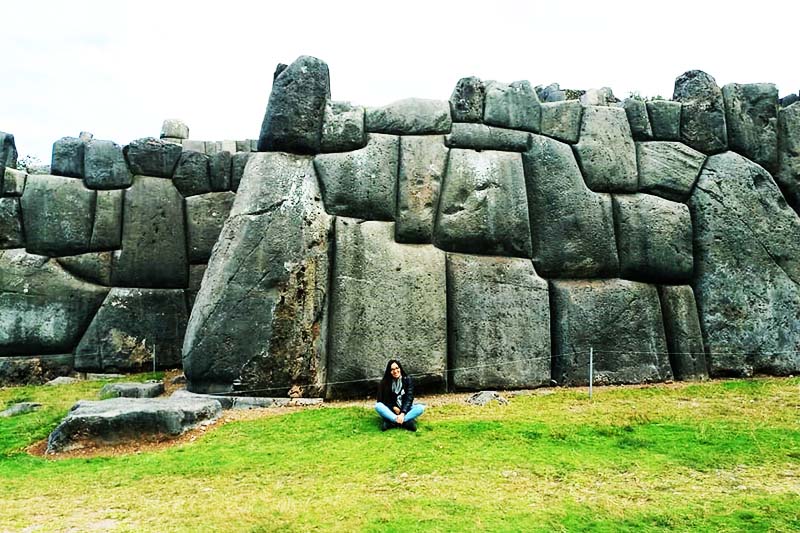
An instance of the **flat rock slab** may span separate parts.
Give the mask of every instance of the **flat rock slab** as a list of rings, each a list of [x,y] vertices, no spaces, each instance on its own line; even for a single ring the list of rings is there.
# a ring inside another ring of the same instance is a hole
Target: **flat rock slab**
[[[706,158],[704,154],[678,142],[653,141],[636,143],[637,160],[639,171],[639,191],[661,196],[666,199],[678,202],[685,202],[688,197]]]
[[[138,441],[163,437],[175,437],[203,423],[209,423],[217,419],[221,414],[222,409],[218,401],[209,399],[171,399],[116,398],[102,401],[80,401],[74,405],[68,414],[49,436],[46,453],[51,454],[82,448],[88,443],[95,445],[113,445],[131,441]]]
[[[100,396],[105,398],[112,397],[135,398],[154,398],[159,396],[164,393],[164,386],[163,382],[148,382],[144,383],[130,382],[128,383],[115,383],[104,385],[100,392]]]
[[[81,380],[77,378],[66,376],[59,376],[45,383],[45,385],[50,386],[60,386],[69,385],[80,382]]]
[[[466,148],[478,150],[498,150],[522,152],[528,149],[530,144],[530,136],[527,132],[479,124],[467,123],[454,123],[450,134],[446,136],[447,146],[453,148]]]
[[[398,135],[419,135],[449,133],[451,126],[450,107],[447,101],[412,98],[395,102],[382,107],[370,108],[366,109],[365,119],[366,131],[376,133],[382,133]]]
[[[171,398],[191,398],[212,399],[218,401],[224,410],[235,409],[240,409],[244,410],[262,408],[288,407],[317,406],[323,403],[323,398],[301,398],[279,397],[267,397],[245,396],[200,394],[194,393],[184,390],[178,390],[172,394]]]
[[[21,402],[11,406],[0,413],[0,418],[6,418],[20,415],[29,413],[34,411],[41,407],[41,404],[32,402]]]
[[[484,406],[494,401],[501,405],[508,405],[508,400],[495,391],[481,391],[472,395],[465,401],[471,405]]]

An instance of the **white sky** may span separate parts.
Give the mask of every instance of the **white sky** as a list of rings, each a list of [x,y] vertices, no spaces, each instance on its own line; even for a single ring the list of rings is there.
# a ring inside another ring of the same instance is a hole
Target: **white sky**
[[[643,95],[671,97],[675,77],[695,67],[712,74],[720,85],[732,82],[776,82],[782,96],[800,89],[797,30],[800,1],[744,2],[669,1],[513,1],[507,0],[467,1],[406,0],[398,1],[213,1],[81,1],[13,0],[1,3],[2,73],[0,84],[0,130],[15,134],[19,156],[31,154],[48,164],[53,140],[87,131],[122,144],[139,137],[158,136],[163,118],[180,118],[189,125],[192,139],[211,140],[257,138],[277,62],[291,63],[298,55],[313,55],[329,63],[333,99],[378,106],[409,96],[447,100],[458,78],[471,75],[508,82],[525,78],[535,85],[557,82],[564,88],[584,89],[610,86],[621,99],[634,90]]]

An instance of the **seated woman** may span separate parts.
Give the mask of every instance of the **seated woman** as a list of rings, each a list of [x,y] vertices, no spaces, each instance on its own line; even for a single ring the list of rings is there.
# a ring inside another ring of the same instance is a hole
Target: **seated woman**
[[[417,428],[415,419],[424,412],[425,406],[421,404],[413,404],[413,398],[414,388],[412,378],[405,373],[399,361],[392,359],[388,363],[383,377],[379,385],[377,401],[375,409],[382,417],[381,431],[396,427],[401,427],[415,432]]]

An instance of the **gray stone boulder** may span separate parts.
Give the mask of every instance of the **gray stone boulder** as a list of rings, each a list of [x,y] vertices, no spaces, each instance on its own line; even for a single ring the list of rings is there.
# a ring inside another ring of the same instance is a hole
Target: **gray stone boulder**
[[[181,141],[182,151],[191,151],[206,154],[206,142],[201,140],[185,139]]]
[[[523,168],[520,155],[512,152],[488,151],[481,152],[459,149],[451,149],[446,176],[441,194],[434,232],[434,244],[443,250],[468,253],[528,257],[532,256],[530,225]]]
[[[135,398],[115,398],[101,401],[80,401],[73,406],[67,415],[49,436],[46,453],[53,454],[82,448],[88,444],[95,445],[114,445],[132,441],[154,440],[165,437],[175,437],[201,424],[213,422],[222,414],[219,402],[209,399],[157,399]]]
[[[245,168],[251,154],[250,152],[241,152],[233,155],[231,159],[231,191],[235,192],[238,191],[239,186],[244,173]]]
[[[786,200],[796,211],[800,213],[800,102],[779,110],[778,119],[778,169],[775,174],[775,178],[784,193]]]
[[[653,134],[653,139],[661,141],[680,141],[681,111],[682,107],[681,103],[669,100],[654,100],[646,103],[646,107]]]
[[[183,346],[183,366],[192,392],[210,392],[253,391],[249,395],[282,396],[293,392],[303,396],[320,396],[326,376],[326,333],[328,298],[329,237],[332,227],[332,219],[325,213],[311,158],[283,153],[253,153],[249,161],[232,209],[214,249],[193,307]]]
[[[55,262],[45,257],[28,254],[23,250],[0,250],[0,355],[33,355],[70,352],[104,299],[108,289],[81,281],[68,273]]]
[[[480,406],[484,406],[494,401],[501,405],[508,405],[508,400],[495,391],[480,391],[467,398],[466,402],[472,405]]]
[[[446,137],[446,145],[451,148],[463,148],[479,150],[494,150],[522,152],[528,149],[530,142],[530,136],[527,132],[472,123],[454,123],[450,133]]]
[[[122,240],[122,249],[114,252],[112,271],[112,281],[115,286],[157,288],[185,288],[187,281],[187,256],[184,220],[184,205],[182,196],[170,181],[153,177],[135,176],[132,187],[126,191],[124,202]]]
[[[650,123],[645,101],[638,98],[626,98],[623,102],[623,108],[626,113],[634,140],[639,141],[647,141],[652,139],[653,133]]]
[[[182,146],[150,137],[132,141],[123,148],[123,153],[128,163],[129,168],[134,175],[141,175],[165,178],[172,178],[175,169],[182,152]]]
[[[417,388],[423,390],[442,390],[446,383],[447,340],[445,254],[430,245],[411,245],[394,243],[394,224],[382,222],[365,222],[339,217],[336,221],[332,285],[327,397],[372,396],[390,358],[398,358],[403,362],[405,371],[413,375]]]
[[[592,192],[586,187],[570,146],[543,136],[533,135],[532,148],[522,156],[527,188],[532,233],[533,259],[536,270],[540,275],[550,278],[587,278],[616,276],[618,272],[618,261],[611,201],[610,196]]]
[[[44,384],[45,386],[56,387],[70,385],[81,382],[82,380],[78,378],[69,376],[59,376],[48,381]]]
[[[453,122],[481,122],[483,117],[486,89],[483,81],[476,77],[465,77],[458,81],[449,101],[451,114]]]
[[[686,201],[706,159],[705,155],[679,142],[652,141],[648,142],[636,143],[637,160],[639,172],[639,191],[657,195],[669,200],[680,202]]]
[[[27,178],[27,172],[22,171],[11,168],[6,168],[4,174],[4,179],[0,180],[2,183],[2,188],[0,191],[0,196],[11,197],[23,196]]]
[[[21,200],[23,223],[26,239],[26,248],[30,253],[53,256],[69,255],[91,251],[90,245],[94,219],[93,215],[97,193],[85,187],[82,181],[60,176],[40,175],[29,175],[27,181],[26,188]]]
[[[771,83],[739,84],[733,83],[725,85],[722,89],[725,107],[729,148],[757,163],[773,173],[777,165],[777,113],[779,105],[777,87]]]
[[[681,140],[691,147],[707,154],[717,153],[726,150],[728,146],[727,130],[725,118],[725,109],[722,93],[713,77],[704,72],[697,70],[691,70],[678,77],[675,82],[673,100],[681,103]]]
[[[549,384],[551,375],[550,315],[547,282],[537,276],[531,261],[527,259],[447,254],[447,271],[450,366],[452,385],[459,389],[512,388],[532,388]]]
[[[513,129],[517,129],[536,133],[540,132],[541,114],[540,104],[537,94],[528,81],[514,81],[509,84],[493,81],[486,82],[486,89],[483,122],[490,125]]]
[[[84,178],[84,162],[86,142],[80,138],[70,137],[64,137],[54,142],[52,150],[51,167],[51,173],[54,175],[78,178]]]
[[[553,103],[567,100],[567,96],[566,91],[561,89],[559,83],[553,83],[545,87],[538,86],[535,88],[541,102],[544,103]]]
[[[19,199],[15,197],[2,197],[0,200],[0,249],[20,248],[25,246],[25,240],[22,225],[22,219]]]
[[[283,151],[304,154],[314,154],[320,152],[323,125],[326,103],[330,98],[330,85],[328,65],[315,57],[300,56],[289,66],[276,73],[269,101],[262,124],[258,145],[258,151]]]
[[[671,367],[676,380],[699,380],[708,378],[708,373],[700,323],[693,291],[690,286],[658,286]]]
[[[94,251],[114,250],[120,248],[122,236],[122,222],[124,190],[108,190],[106,191],[97,191],[96,195],[95,210],[90,245],[90,249]]]
[[[367,137],[365,127],[365,108],[358,106],[354,106],[348,102],[328,102],[325,109],[325,113],[322,127],[321,148],[322,152],[343,152],[363,148],[367,142]]]
[[[172,181],[175,186],[182,195],[186,197],[207,193],[212,191],[210,176],[210,156],[200,152],[184,150],[181,154],[173,175]]]
[[[50,355],[24,356],[8,357],[0,356],[0,386],[4,387],[9,386],[34,385],[48,384],[49,380],[58,379],[57,376],[64,376],[73,372],[73,354],[52,354]]]
[[[614,95],[612,89],[608,87],[602,87],[600,88],[587,90],[582,93],[579,98],[580,103],[585,106],[612,106],[618,103],[619,101]]]
[[[365,126],[367,132],[400,135],[424,135],[449,133],[452,123],[448,101],[413,98],[396,101],[383,107],[375,107],[367,108],[365,114]]]
[[[444,144],[444,137],[440,135],[434,136],[402,136],[400,142],[400,154],[399,161],[395,238],[398,242],[413,243],[431,243],[434,221],[441,186],[448,160],[448,151]]]
[[[219,402],[223,410],[242,410],[266,408],[319,406],[323,403],[323,398],[281,397],[270,397],[250,396],[228,395],[217,394],[209,395],[194,393],[182,389],[174,392],[170,398],[193,398],[212,399]]]
[[[236,196],[233,192],[214,192],[201,195],[193,196],[186,199],[186,220],[188,251],[189,261],[193,263],[206,263],[210,257],[212,249],[228,216]]]
[[[15,168],[17,164],[18,154],[16,149],[14,135],[0,131],[0,177],[4,174],[6,168]]]
[[[182,342],[188,318],[185,298],[182,290],[170,289],[143,289],[114,287],[109,293],[75,348],[75,369],[85,372],[133,372],[156,368],[174,368],[180,364]]]
[[[787,107],[796,102],[800,100],[800,95],[793,93],[788,95],[781,98],[779,103],[781,107]]]
[[[163,122],[160,134],[160,138],[189,139],[189,126],[179,119],[167,119]]]
[[[695,275],[693,286],[699,309],[711,376],[747,376],[758,372],[776,375],[796,374],[800,368],[800,218],[786,203],[770,175],[761,167],[739,155],[730,152],[709,157],[688,202],[694,224]]]
[[[553,379],[562,386],[579,386],[588,384],[590,349],[593,349],[594,384],[602,385],[659,382],[672,379],[658,294],[655,286],[627,280],[610,279],[606,280],[576,280],[550,281],[553,357]]]
[[[128,167],[124,156],[122,147],[112,141],[104,140],[93,140],[85,144],[84,153],[84,184],[91,189],[116,189],[129,187],[132,180],[132,175]]]
[[[163,394],[165,390],[163,382],[151,382],[142,383],[136,382],[132,382],[112,383],[104,385],[99,394],[104,399],[113,397],[132,398],[154,398]]]
[[[397,173],[399,154],[399,137],[391,135],[370,134],[367,146],[359,150],[343,153],[320,154],[314,158],[314,167],[320,178],[325,209],[331,214],[374,220],[393,220],[396,206]]]
[[[615,225],[621,277],[639,281],[665,283],[688,282],[692,276],[693,266],[692,243],[692,222],[687,205],[644,194],[633,195],[613,195],[613,204]]]
[[[586,183],[591,190],[599,192],[636,192],[638,184],[638,179],[635,146],[625,110],[617,107],[588,106],[583,113],[579,142],[575,146],[575,153]]]
[[[55,259],[59,264],[72,275],[86,282],[104,286],[111,286],[111,276],[112,252],[91,252],[72,256],[63,256]]]
[[[0,412],[0,418],[8,418],[25,414],[36,411],[41,405],[40,403],[30,402],[21,402],[14,404]]]
[[[561,141],[573,144],[578,142],[582,119],[583,107],[578,100],[569,100],[567,101],[549,102],[541,104],[541,131],[542,135],[549,136]]]
[[[189,277],[187,289],[185,291],[187,299],[187,303],[189,310],[194,307],[194,303],[198,292],[200,289],[203,278],[207,269],[207,264],[189,264]]]
[[[210,156],[209,165],[209,182],[212,190],[217,192],[230,190],[231,186],[231,153],[225,149]]]

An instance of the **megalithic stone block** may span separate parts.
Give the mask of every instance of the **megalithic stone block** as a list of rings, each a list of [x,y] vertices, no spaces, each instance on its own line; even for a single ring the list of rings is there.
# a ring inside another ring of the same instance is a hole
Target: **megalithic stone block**
[[[638,178],[635,146],[625,110],[617,107],[589,106],[584,109],[579,141],[575,146],[575,153],[586,183],[591,190],[598,192],[636,192],[638,184]]]
[[[653,139],[659,141],[681,141],[680,130],[682,104],[678,102],[667,100],[654,100],[646,103],[646,107],[653,134]]]
[[[182,146],[159,139],[150,137],[134,140],[122,149],[132,174],[165,178],[172,178],[175,169],[182,152]]]
[[[395,216],[396,224],[396,233],[395,237],[398,242],[417,243],[431,243],[434,223],[441,185],[447,164],[448,151],[443,142],[444,136],[402,136],[400,143],[400,161],[399,166],[397,211]]]
[[[206,263],[211,255],[212,249],[228,216],[235,198],[235,194],[231,192],[215,192],[194,196],[186,199],[186,213],[188,248],[189,261],[193,263]]]
[[[85,145],[84,152],[84,182],[88,188],[97,189],[112,189],[127,188],[131,184],[132,176],[124,157],[122,147],[111,141],[97,140],[92,140]]]
[[[486,82],[485,104],[483,116],[483,122],[489,125],[538,133],[540,131],[541,115],[540,103],[537,94],[528,81],[514,81],[509,84],[494,81]]]
[[[673,100],[681,103],[681,140],[691,147],[706,154],[712,154],[722,152],[728,148],[728,142],[724,103],[722,93],[713,77],[702,71],[692,70],[683,74],[676,79],[674,89]]]
[[[76,178],[84,178],[84,162],[86,142],[82,139],[73,137],[63,137],[53,144],[50,170],[53,175],[64,176]]]
[[[468,122],[477,123],[482,121],[485,101],[486,88],[482,80],[476,77],[465,77],[458,81],[449,101],[451,114],[453,122]]]
[[[0,199],[0,249],[7,249],[24,247],[25,241],[22,226],[22,219],[19,198],[13,197],[4,197]]]
[[[777,87],[773,84],[765,83],[743,84],[726,84],[722,89],[725,106],[726,123],[730,149],[759,164],[770,172],[775,172],[777,165],[777,114],[779,105]]]
[[[450,132],[452,122],[448,103],[444,101],[413,98],[398,101],[382,107],[367,108],[365,114],[365,127],[367,132],[400,135],[412,135],[441,134]]]
[[[783,191],[787,202],[800,214],[800,103],[794,103],[788,107],[781,109],[778,115],[778,169],[774,177]]]
[[[658,287],[667,342],[670,354],[670,362],[674,376],[676,380],[697,380],[706,379],[708,375],[701,328],[693,291],[690,286],[684,285]]]

